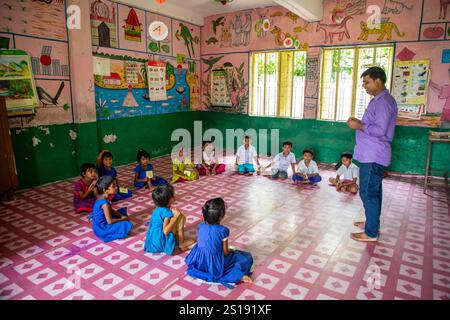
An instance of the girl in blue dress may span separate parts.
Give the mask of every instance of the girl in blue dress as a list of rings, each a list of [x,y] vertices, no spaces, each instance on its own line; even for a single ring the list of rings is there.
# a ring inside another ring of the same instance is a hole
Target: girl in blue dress
[[[114,202],[126,199],[132,197],[132,191],[127,188],[123,187],[119,182],[116,169],[113,167],[112,163],[113,157],[112,153],[108,150],[102,150],[99,154],[97,158],[97,169],[99,177],[103,176],[108,175],[113,177],[118,188],[118,192],[111,198],[111,201]]]
[[[131,230],[132,225],[126,212],[126,208],[123,208],[118,211],[112,209],[109,199],[112,195],[116,194],[117,190],[113,176],[102,176],[97,183],[97,187],[99,194],[95,203],[91,217],[93,224],[93,231],[96,236],[105,242],[109,242],[118,239],[125,238]]]
[[[184,215],[177,209],[170,207],[175,201],[174,187],[169,184],[157,186],[152,193],[152,197],[156,207],[153,212],[149,224],[149,228],[146,235],[144,251],[149,252],[163,252],[169,255],[172,254],[177,243],[181,251],[186,251],[194,244],[194,240],[185,240],[184,235],[184,226],[186,219]]]
[[[134,183],[135,187],[140,188],[144,187],[153,190],[153,187],[161,185],[169,183],[164,179],[160,177],[155,176],[153,170],[153,166],[149,163],[150,159],[150,156],[148,152],[140,148],[137,153],[137,160],[138,164],[134,170]]]
[[[188,267],[187,272],[191,277],[198,278],[208,282],[218,282],[229,288],[232,288],[231,283],[235,284],[241,281],[248,283],[253,283],[249,275],[253,263],[253,259],[251,254],[247,252],[229,249],[228,245],[229,229],[219,224],[225,214],[225,201],[221,198],[214,198],[206,202],[202,209],[203,215],[205,222],[198,226],[198,230],[197,243],[186,258],[186,263]]]

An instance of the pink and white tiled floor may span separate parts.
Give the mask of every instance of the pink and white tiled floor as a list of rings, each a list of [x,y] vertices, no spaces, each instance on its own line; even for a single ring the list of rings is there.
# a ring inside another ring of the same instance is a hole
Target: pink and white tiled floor
[[[362,205],[359,197],[338,193],[325,182],[335,172],[329,167],[322,167],[323,180],[318,187],[300,190],[289,181],[273,181],[261,176],[248,177],[236,175],[229,170],[224,175],[203,178],[194,182],[176,185],[177,206],[187,215],[187,236],[195,236],[197,224],[202,221],[201,207],[207,199],[218,196],[224,197],[228,207],[224,222],[231,230],[230,245],[253,253],[256,266],[253,274],[254,284],[241,284],[232,290],[220,285],[205,284],[186,275],[184,260],[186,253],[173,256],[143,253],[143,241],[153,205],[150,193],[146,190],[135,191],[132,199],[116,204],[117,208],[126,206],[135,225],[130,236],[125,239],[105,244],[96,239],[86,216],[73,214],[72,199],[72,180],[56,183],[19,192],[15,202],[0,206],[0,299],[265,299],[450,299],[450,222],[449,213],[450,193],[444,189],[429,190],[432,197],[424,196],[421,181],[414,177],[388,177],[383,181],[384,195],[381,234],[378,244],[367,244],[355,242],[349,238],[349,233],[357,229],[351,224],[361,217]],[[168,157],[152,161],[164,177],[169,178],[171,174]],[[131,182],[133,164],[118,169],[121,180]]]

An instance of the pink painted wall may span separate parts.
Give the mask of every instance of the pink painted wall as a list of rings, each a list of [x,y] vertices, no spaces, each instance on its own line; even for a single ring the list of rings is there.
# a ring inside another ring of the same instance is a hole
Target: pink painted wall
[[[324,46],[355,45],[390,43],[394,43],[396,48],[396,54],[406,47],[416,53],[415,59],[430,59],[432,71],[431,80],[441,85],[449,83],[448,71],[450,64],[441,64],[442,49],[450,49],[448,30],[450,26],[450,12],[444,20],[443,14],[439,20],[440,0],[398,0],[394,2],[387,0],[324,0],[324,18],[322,22],[307,23],[299,17],[295,17],[282,7],[271,7],[260,9],[249,10],[207,17],[202,28],[202,58],[207,58],[212,55],[225,55],[224,60],[230,55],[240,51],[242,56],[246,56],[248,52],[260,50],[271,50],[294,49],[285,47],[279,40],[288,37],[297,38],[302,47],[305,43],[309,45],[308,56],[320,53],[320,48]],[[374,14],[365,12],[370,5],[379,10],[383,25],[389,33],[364,34],[361,23],[365,22]],[[444,101],[437,98],[436,93],[429,89],[427,110],[431,113],[438,113],[442,112]],[[259,21],[270,19],[270,30],[265,33],[260,31]],[[309,107],[305,112],[305,117],[311,117],[315,110],[309,106],[312,101],[308,101]],[[429,125],[429,123],[422,123],[414,122],[409,125]],[[206,78],[208,74],[202,74],[202,78]],[[250,35],[248,27],[250,21]],[[345,21],[339,26],[340,21]],[[208,89],[202,88],[203,92]]]

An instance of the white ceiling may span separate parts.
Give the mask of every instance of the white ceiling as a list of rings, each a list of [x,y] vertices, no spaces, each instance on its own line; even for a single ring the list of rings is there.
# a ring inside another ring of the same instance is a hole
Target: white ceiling
[[[154,0],[118,0],[118,2],[153,11],[172,17],[187,21],[199,25],[203,25],[203,18],[208,16],[242,10],[251,9],[278,5],[272,0],[234,0],[233,2],[223,5],[219,2],[212,0],[166,0],[164,4],[159,4]]]

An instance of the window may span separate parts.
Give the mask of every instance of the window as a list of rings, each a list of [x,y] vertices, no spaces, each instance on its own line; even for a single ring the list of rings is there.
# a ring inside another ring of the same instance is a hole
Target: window
[[[375,47],[360,47],[344,48],[324,49],[322,63],[322,76],[320,96],[320,102],[319,119],[337,121],[345,121],[351,116],[361,119],[370,100],[370,96],[365,91],[362,87],[360,76],[367,68],[374,66],[380,66],[385,70],[387,77],[386,88],[390,88],[390,83],[392,71],[393,50],[393,46],[377,46]]]
[[[251,56],[251,91],[250,114],[261,116],[275,116],[301,118],[303,117],[305,82],[306,51],[278,51],[276,52],[253,53]]]

